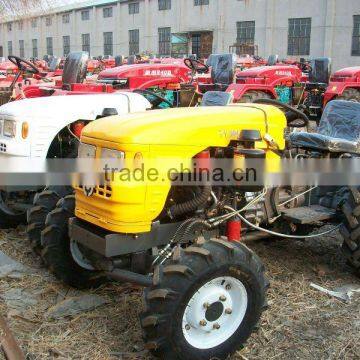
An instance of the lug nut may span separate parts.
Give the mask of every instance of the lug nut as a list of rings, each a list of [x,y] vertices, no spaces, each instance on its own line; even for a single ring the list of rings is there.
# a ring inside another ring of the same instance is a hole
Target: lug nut
[[[222,294],[219,298],[219,300],[223,302],[226,301],[226,297],[223,295]]]
[[[228,308],[225,310],[226,315],[227,314],[232,314],[232,309]]]
[[[231,285],[229,284],[227,284],[225,288],[227,289],[225,290],[230,290],[231,289]]]
[[[202,326],[206,326],[207,324],[206,320],[202,320],[198,323]]]
[[[191,329],[189,328],[191,328],[189,324],[187,324],[186,323],[185,328],[187,331]]]
[[[208,309],[210,306],[211,305],[207,302],[203,304],[203,307],[206,309]]]
[[[220,329],[220,325],[217,323],[216,322],[213,326],[213,329],[217,330]]]

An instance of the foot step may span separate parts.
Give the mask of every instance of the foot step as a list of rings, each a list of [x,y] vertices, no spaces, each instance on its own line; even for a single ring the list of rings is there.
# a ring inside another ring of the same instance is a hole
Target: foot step
[[[310,224],[315,223],[321,221],[328,220],[336,216],[336,210],[329,208],[318,205],[312,205],[308,207],[301,207],[283,210],[282,212],[283,218],[296,224]]]

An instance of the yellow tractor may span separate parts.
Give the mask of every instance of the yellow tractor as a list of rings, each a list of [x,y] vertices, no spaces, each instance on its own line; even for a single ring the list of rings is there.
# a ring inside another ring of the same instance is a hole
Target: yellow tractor
[[[48,214],[45,228],[42,233],[43,259],[56,276],[67,284],[80,288],[94,288],[108,279],[144,285],[145,307],[140,317],[147,348],[155,355],[168,359],[224,359],[243,345],[254,330],[266,305],[266,290],[269,284],[264,274],[264,267],[258,256],[240,241],[247,230],[256,229],[248,237],[261,238],[268,229],[278,230],[275,225],[289,218],[287,232],[294,232],[307,222],[300,215],[304,213],[304,207],[296,214],[291,207],[300,206],[299,199],[310,192],[307,188],[299,195],[287,190],[243,183],[242,178],[223,179],[221,184],[212,182],[199,176],[194,182],[191,175],[209,174],[210,160],[229,161],[238,169],[247,161],[259,159],[275,166],[278,159],[286,154],[286,135],[290,127],[304,127],[307,121],[306,116],[288,107],[283,111],[275,106],[260,104],[238,104],[225,107],[203,107],[184,109],[172,109],[129,115],[120,119],[116,116],[101,119],[88,125],[83,131],[79,151],[79,158],[99,159],[112,165],[104,167],[104,180],[94,186],[76,185],[74,196],[68,196],[59,201],[57,208]],[[308,222],[335,218],[335,212],[307,204],[307,209],[314,214]],[[187,180],[178,182],[179,176],[185,174]],[[135,177],[136,171],[146,176]]]

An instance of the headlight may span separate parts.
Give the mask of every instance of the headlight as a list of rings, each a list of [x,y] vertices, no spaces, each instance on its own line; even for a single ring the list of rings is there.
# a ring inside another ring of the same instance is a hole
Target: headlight
[[[4,121],[3,130],[3,135],[6,136],[11,137],[15,137],[16,135],[16,121],[10,120],[6,120]]]
[[[91,145],[83,143],[82,142],[79,146],[78,151],[78,158],[95,158],[96,152],[96,146]]]
[[[125,153],[121,151],[115,150],[114,149],[102,148],[101,153],[101,158],[106,159],[108,159],[121,160],[125,158]]]

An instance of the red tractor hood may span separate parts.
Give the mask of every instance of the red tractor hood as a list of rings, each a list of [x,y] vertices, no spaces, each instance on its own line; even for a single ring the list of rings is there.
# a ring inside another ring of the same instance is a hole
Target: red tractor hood
[[[184,81],[189,78],[190,70],[183,64],[135,64],[131,65],[124,65],[110,69],[107,69],[101,72],[100,73],[98,79],[127,79],[137,77],[160,78],[164,77],[169,78],[169,77],[180,78]]]
[[[360,77],[360,66],[356,66],[358,67],[350,67],[342,69],[338,71],[333,74],[333,77]]]
[[[242,71],[237,74],[238,78],[243,78],[247,77],[254,78],[258,78],[289,77],[297,77],[301,78],[302,74],[301,70],[297,66],[285,65],[276,65],[274,66],[262,66],[249,69]]]

